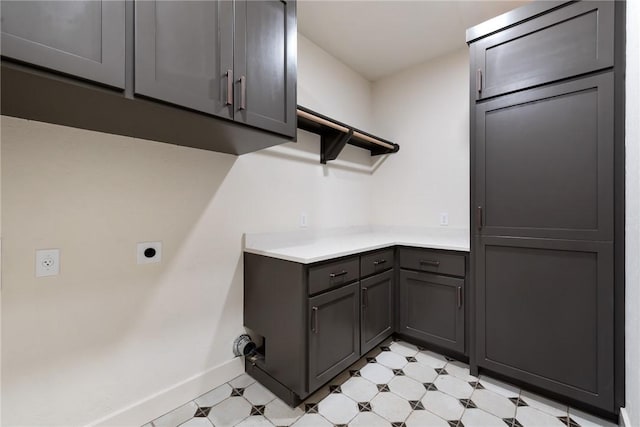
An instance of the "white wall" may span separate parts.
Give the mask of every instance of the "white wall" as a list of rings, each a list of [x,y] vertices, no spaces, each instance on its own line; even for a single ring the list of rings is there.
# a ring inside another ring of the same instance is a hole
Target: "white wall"
[[[311,225],[318,227],[361,225],[369,223],[370,175],[348,168],[319,165],[319,137],[301,131],[298,142],[239,157],[24,120],[1,117],[3,270],[2,317],[2,425],[81,425],[101,420],[109,424],[141,425],[239,373],[243,366],[232,360],[231,343],[242,329],[242,266],[241,249],[242,233],[296,229],[300,212],[307,211]],[[366,125],[370,101],[367,82],[301,37],[299,102],[331,115],[333,107],[341,120]],[[38,248],[61,248],[61,273],[58,277],[34,278],[34,251]],[[135,242],[162,240],[163,258],[162,264],[135,265]],[[365,151],[345,153],[354,165],[370,165]],[[349,104],[334,102],[341,95]],[[109,416],[127,410],[113,419]]]
[[[440,212],[447,212],[449,217],[449,227],[469,228],[469,140],[468,49],[463,49],[417,66],[375,82],[373,86],[373,115],[376,128],[380,135],[400,144],[400,151],[386,159],[374,176],[374,196],[372,200],[373,222],[379,224],[394,223],[408,225],[438,227]]]
[[[626,417],[627,427],[640,426],[640,258],[640,124],[638,120],[640,116],[640,0],[627,1],[627,59],[626,82],[626,297],[626,404],[623,413]]]
[[[365,130],[371,128],[371,112],[372,104],[371,83],[366,80],[301,34],[298,34],[298,46],[299,52],[305,52],[298,59],[298,104],[358,128]],[[323,82],[322,86],[318,88],[318,82]]]

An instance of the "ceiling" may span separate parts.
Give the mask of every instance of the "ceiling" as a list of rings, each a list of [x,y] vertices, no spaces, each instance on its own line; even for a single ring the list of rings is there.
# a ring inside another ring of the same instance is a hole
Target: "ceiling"
[[[465,29],[529,2],[526,0],[509,1],[461,0],[438,1],[374,0],[303,0],[298,2],[298,31],[371,82],[375,80],[465,46]]]

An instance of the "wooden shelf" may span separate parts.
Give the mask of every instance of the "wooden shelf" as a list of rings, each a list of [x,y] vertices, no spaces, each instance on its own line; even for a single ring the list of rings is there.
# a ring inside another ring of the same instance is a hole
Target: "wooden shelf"
[[[325,165],[328,161],[335,160],[347,143],[348,144],[371,151],[372,156],[395,153],[400,149],[399,145],[362,131],[301,106],[297,106],[297,128],[321,135],[321,163]]]

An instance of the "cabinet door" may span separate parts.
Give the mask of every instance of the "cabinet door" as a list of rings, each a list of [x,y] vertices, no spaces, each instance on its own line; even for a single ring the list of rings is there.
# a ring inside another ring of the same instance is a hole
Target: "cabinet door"
[[[394,300],[393,296],[394,284],[394,278],[393,271],[389,271],[370,277],[361,281],[362,314],[361,321],[361,354],[366,353],[393,333]]]
[[[235,4],[235,44],[234,65],[236,88],[235,120],[263,129],[289,136],[296,136],[296,60],[297,54],[296,1],[265,0],[255,1],[237,0]]]
[[[135,58],[135,89],[136,93],[192,109],[228,118],[232,118],[233,88],[233,3],[229,1],[156,1],[141,0],[135,3],[135,36],[136,41]]]
[[[309,392],[312,392],[338,374],[358,359],[360,354],[359,349],[360,314],[359,293],[360,284],[357,282],[352,284],[309,299]]]
[[[614,1],[583,1],[573,3],[537,17],[519,25],[511,27],[473,43],[473,51],[478,72],[482,74],[476,78],[476,99],[486,98],[513,91],[613,66],[614,54]]]
[[[399,333],[448,349],[464,354],[464,280],[432,274],[401,270],[399,288],[399,304],[400,316]]]
[[[497,98],[475,106],[476,168],[475,175],[476,201],[481,210],[476,232],[481,235],[529,237],[555,239],[611,241],[613,237],[613,180],[614,104],[613,71],[560,84],[547,86]]]
[[[477,244],[476,292],[477,308],[477,358],[479,366],[510,377],[583,402],[608,411],[613,411],[614,360],[613,337],[614,332],[613,293],[613,244],[609,242],[592,242],[503,237],[483,237]]]
[[[119,88],[124,88],[125,72],[125,12],[124,1],[4,1],[0,3],[2,20],[2,55],[28,63]]]

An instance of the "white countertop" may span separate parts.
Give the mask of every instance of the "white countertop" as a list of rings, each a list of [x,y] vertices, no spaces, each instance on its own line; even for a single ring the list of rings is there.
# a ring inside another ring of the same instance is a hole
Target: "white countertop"
[[[469,251],[469,230],[444,227],[440,228],[426,228],[379,226],[366,226],[321,230],[309,230],[275,233],[261,233],[245,234],[244,251],[250,253],[306,264],[396,245],[460,251]]]

